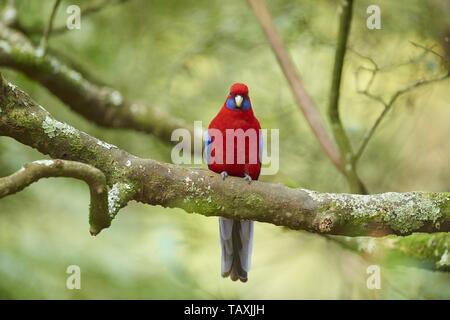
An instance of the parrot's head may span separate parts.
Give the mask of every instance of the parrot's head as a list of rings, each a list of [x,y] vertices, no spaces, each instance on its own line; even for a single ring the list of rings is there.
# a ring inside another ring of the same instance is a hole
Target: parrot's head
[[[251,104],[250,99],[248,95],[248,88],[245,84],[241,83],[235,83],[230,87],[230,92],[227,98],[226,103],[226,107],[231,110],[244,111],[251,109]]]

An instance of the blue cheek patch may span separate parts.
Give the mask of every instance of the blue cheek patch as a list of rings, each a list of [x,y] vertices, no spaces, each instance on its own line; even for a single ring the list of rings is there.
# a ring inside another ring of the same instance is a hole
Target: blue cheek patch
[[[242,106],[245,111],[251,108],[251,104],[249,99],[246,98],[246,100],[245,98]]]
[[[234,98],[228,98],[226,102],[226,107],[231,110],[239,109],[240,108],[236,108],[235,102]],[[251,108],[251,104],[249,99],[245,97],[242,106],[242,110],[246,111],[250,109]]]
[[[233,98],[228,98],[230,99],[227,99],[226,103],[226,107],[231,110],[235,109],[235,102]]]

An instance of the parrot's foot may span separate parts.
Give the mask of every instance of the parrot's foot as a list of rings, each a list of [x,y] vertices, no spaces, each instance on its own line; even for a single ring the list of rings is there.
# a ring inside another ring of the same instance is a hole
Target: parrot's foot
[[[228,173],[226,171],[222,171],[220,175],[221,175],[223,181],[228,177]]]
[[[248,182],[250,184],[252,182],[252,178],[246,173],[244,177],[244,180]]]

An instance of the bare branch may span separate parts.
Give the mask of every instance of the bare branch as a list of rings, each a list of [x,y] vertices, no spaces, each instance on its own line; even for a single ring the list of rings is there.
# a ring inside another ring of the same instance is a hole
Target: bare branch
[[[51,13],[48,23],[44,31],[38,50],[39,55],[44,56],[46,53],[48,44],[48,40],[52,31],[54,19],[56,15],[57,10],[61,2],[61,0],[55,0]]]
[[[349,46],[348,50],[356,55],[361,58],[369,62],[373,67],[374,68],[369,68],[361,66],[360,69],[361,69],[369,71],[376,71],[377,73],[393,71],[391,70],[417,63],[423,60],[427,54],[429,52],[425,51],[422,52],[418,55],[410,58],[400,63],[396,63],[388,64],[384,66],[378,66],[374,59],[368,56],[362,54],[354,49],[350,47]]]
[[[88,16],[92,15],[101,11],[108,6],[114,4],[120,4],[130,0],[100,0],[100,1],[88,3],[88,4],[80,8],[80,16],[84,18]],[[45,32],[45,28],[39,25],[29,27],[25,26],[18,21],[10,25],[28,36],[32,37],[36,35],[41,35]],[[63,24],[52,28],[52,32],[48,37],[59,35],[63,34],[69,30],[65,24]]]
[[[33,183],[43,178],[58,177],[68,177],[78,179],[87,183],[90,189],[91,200],[89,217],[90,227],[90,231],[92,235],[98,234],[101,230],[110,226],[112,218],[108,209],[108,190],[104,174],[99,170],[87,164],[77,162],[61,160],[42,160],[36,161],[26,164],[23,168],[9,176],[0,178],[0,199],[6,196],[14,194],[24,189]]]
[[[108,6],[114,4],[121,4],[130,0],[102,0],[104,1],[99,1],[88,4],[80,8],[80,14],[84,19],[88,16],[92,15],[101,11]],[[67,31],[69,30],[66,25],[62,25],[55,28],[53,34],[58,35],[62,34]]]
[[[340,19],[336,51],[333,71],[328,110],[329,119],[331,123],[334,136],[340,151],[341,161],[344,165],[346,177],[352,192],[367,194],[367,190],[357,173],[356,163],[354,157],[352,145],[345,130],[340,117],[339,106],[339,102],[341,87],[342,72],[347,45],[351,25],[353,5],[353,0],[345,0],[341,7]]]
[[[378,70],[380,70],[375,63],[375,68],[368,71],[372,72],[370,79],[364,90],[357,89],[357,92],[366,96],[371,99],[376,101],[383,105],[383,110],[377,118],[373,125],[367,132],[364,136],[360,145],[354,157],[356,162],[360,159],[368,144],[377,129],[387,114],[392,108],[394,104],[401,96],[406,94],[420,87],[445,80],[450,77],[450,72],[434,79],[422,80],[417,81],[395,92],[387,102],[380,96],[370,93],[370,88],[374,78]],[[355,78],[357,82],[357,77],[355,77]]]
[[[175,207],[207,216],[222,216],[234,219],[248,219],[312,232],[353,236],[360,235],[380,236],[387,234],[409,234],[413,232],[433,232],[450,230],[450,193],[413,192],[401,193],[387,193],[375,195],[361,195],[322,193],[301,189],[292,189],[279,184],[272,184],[255,181],[250,185],[242,179],[231,177],[224,182],[219,175],[207,170],[194,170],[147,159],[141,159],[54,119],[50,114],[28,97],[28,95],[9,83],[3,81],[0,85],[0,135],[9,136],[54,158],[59,158],[86,163],[99,169],[104,173],[108,184],[117,190],[114,194],[119,198],[124,197],[119,206],[130,200],[166,207]],[[116,207],[116,197],[112,197],[112,207]]]
[[[361,157],[368,143],[372,137],[386,115],[390,109],[389,107],[385,106],[383,110],[376,120],[372,126],[364,136],[362,140],[361,144],[356,153],[355,157],[355,161],[358,161]]]
[[[447,58],[433,50],[433,46],[431,47],[427,47],[425,46],[411,41],[411,44],[416,47],[424,50],[424,53],[428,53],[427,52],[431,53],[436,56],[440,58],[442,62],[443,62],[448,66],[446,67],[450,66],[450,59]]]
[[[319,112],[314,102],[305,89],[301,78],[286,49],[285,49],[281,38],[273,24],[271,17],[264,0],[247,0],[255,16],[258,20],[276,57],[293,93],[296,102],[313,132],[315,136],[325,153],[339,171],[344,172],[339,153],[335,145],[326,130]]]

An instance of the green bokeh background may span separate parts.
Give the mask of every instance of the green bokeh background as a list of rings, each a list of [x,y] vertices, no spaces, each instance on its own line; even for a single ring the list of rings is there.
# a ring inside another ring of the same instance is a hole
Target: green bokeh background
[[[379,259],[382,275],[382,290],[368,290],[366,269],[372,262],[328,239],[304,232],[292,231],[262,223],[256,223],[253,265],[248,284],[233,283],[220,277],[220,256],[217,218],[208,218],[178,210],[132,203],[121,211],[111,227],[95,238],[88,233],[88,189],[82,182],[59,178],[40,181],[18,194],[0,200],[0,298],[51,299],[121,298],[128,299],[220,299],[227,298],[250,299],[319,299],[450,298],[450,274],[422,269],[384,259]],[[188,121],[201,120],[206,125],[222,105],[230,84],[236,81],[248,83],[255,112],[263,128],[280,128],[280,169],[278,175],[261,177],[266,181],[330,192],[347,192],[346,182],[324,155],[294,102],[287,84],[260,28],[244,0],[194,0],[131,0],[121,5],[109,5],[97,14],[82,18],[81,30],[69,31],[51,38],[50,47],[74,59],[98,78],[120,90],[131,100],[142,101]],[[360,162],[359,173],[372,192],[423,190],[430,191],[450,191],[450,86],[449,80],[421,88],[399,99],[374,136]],[[370,57],[387,70],[379,74],[372,89],[387,98],[397,90],[419,79],[433,78],[446,71],[439,58],[430,53],[412,63],[424,51],[412,45],[411,41],[433,47],[438,52],[445,55],[445,34],[450,28],[450,2],[445,0],[356,1],[349,45],[353,50]],[[269,0],[268,6],[309,91],[325,116],[329,90],[338,18],[338,1],[325,0],[313,1]],[[2,70],[8,79],[26,91],[58,119],[139,156],[169,162],[171,147],[150,136],[128,130],[112,130],[99,128],[71,111],[42,87],[15,72]],[[343,122],[355,147],[381,111],[381,106],[356,92],[354,73],[359,66],[370,66],[366,60],[349,51],[346,58],[341,104]],[[27,162],[44,158],[38,152],[5,137],[0,137],[0,175],[10,174]],[[17,0],[20,20],[27,26],[43,26],[49,17],[53,1]],[[366,8],[371,4],[379,4],[382,15],[382,30],[368,30],[366,26]],[[66,268],[70,265],[80,265],[82,275],[81,290],[68,290]],[[90,1],[62,1],[55,25],[63,25],[67,16],[65,10],[69,4],[87,5]]]

